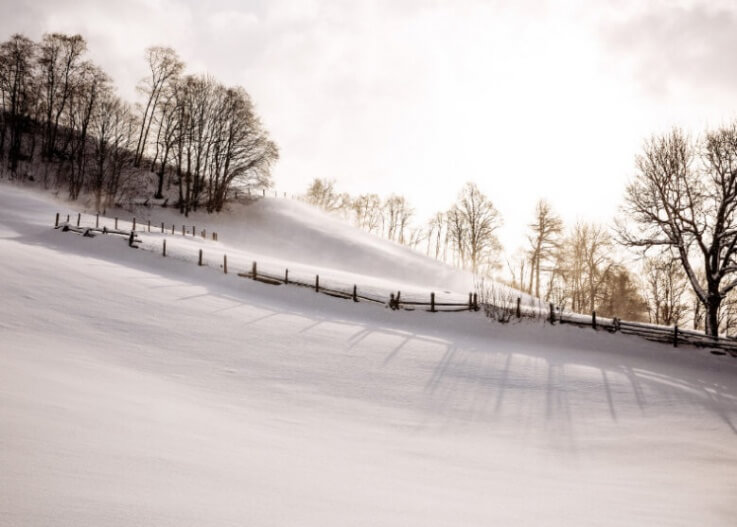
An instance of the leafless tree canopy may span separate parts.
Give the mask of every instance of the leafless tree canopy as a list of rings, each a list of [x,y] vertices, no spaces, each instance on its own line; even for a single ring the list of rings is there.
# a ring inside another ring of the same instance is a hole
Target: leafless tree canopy
[[[46,34],[38,44],[21,35],[15,35],[0,45],[0,155],[13,177],[23,179],[42,170],[44,184],[67,189],[70,199],[77,199],[85,189],[93,195],[98,209],[114,204],[122,196],[164,198],[164,181],[177,187],[179,208],[184,215],[203,206],[209,213],[221,210],[232,188],[237,185],[270,186],[270,168],[278,158],[278,150],[261,123],[248,93],[240,87],[226,87],[210,77],[183,75],[184,66],[173,49],[154,46],[145,51],[150,73],[138,86],[144,100],[138,109],[119,99],[108,76],[85,57],[87,45],[82,35]]]
[[[620,236],[627,245],[645,250],[656,248],[669,249],[675,252],[696,296],[705,309],[707,331],[715,337],[718,333],[719,310],[723,300],[737,285],[735,278],[735,251],[737,247],[737,218],[734,211],[737,206],[737,123],[708,133],[701,141],[694,141],[677,129],[665,135],[654,137],[645,143],[642,154],[637,158],[637,175],[626,191],[626,213],[634,225],[633,230],[620,225]]]

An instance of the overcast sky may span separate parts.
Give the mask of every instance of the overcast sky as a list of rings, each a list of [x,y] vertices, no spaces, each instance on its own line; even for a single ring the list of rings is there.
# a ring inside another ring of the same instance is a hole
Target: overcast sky
[[[301,193],[313,177],[335,178],[340,189],[352,192],[403,193],[416,207],[421,218],[448,207],[465,181],[475,181],[501,210],[506,224],[501,239],[509,253],[524,242],[524,232],[537,199],[545,196],[570,224],[578,218],[609,222],[618,209],[625,184],[632,174],[634,157],[646,137],[677,124],[695,133],[737,118],[737,1],[560,1],[290,0],[228,0],[0,1],[0,39],[18,31],[36,40],[45,32],[81,33],[89,43],[90,57],[112,75],[123,97],[134,100],[136,81],[145,74],[144,49],[153,44],[170,45],[178,51],[191,72],[207,72],[229,84],[241,84],[251,93],[264,120],[282,152],[274,173],[277,189]]]

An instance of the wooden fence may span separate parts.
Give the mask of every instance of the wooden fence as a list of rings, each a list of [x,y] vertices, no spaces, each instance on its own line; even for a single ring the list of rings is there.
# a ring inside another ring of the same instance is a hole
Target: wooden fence
[[[410,299],[403,298],[401,291],[389,293],[388,297],[360,292],[357,283],[344,288],[320,285],[320,275],[315,275],[314,281],[290,277],[288,268],[281,274],[260,270],[255,260],[249,270],[236,272],[236,276],[274,285],[293,285],[312,289],[316,292],[355,302],[365,301],[387,306],[394,310],[402,309],[407,310],[423,309],[429,312],[485,311],[488,317],[491,312],[503,313],[502,321],[508,321],[514,318],[543,318],[552,325],[563,324],[592,328],[593,330],[639,336],[652,341],[670,344],[676,347],[681,344],[713,348],[712,353],[737,357],[737,340],[725,337],[713,337],[698,331],[638,322],[624,321],[618,318],[600,318],[594,311],[591,316],[563,311],[550,304],[545,308],[521,305],[521,298],[517,297],[516,302],[483,299],[479,302],[478,293],[468,293],[468,302],[452,302],[436,301],[436,294],[430,291],[427,301],[417,300],[416,295]],[[149,220],[144,224],[137,223],[135,217],[131,222],[131,230],[118,229],[118,218],[114,218],[114,228],[100,227],[99,214],[95,216],[95,227],[85,227],[81,225],[81,214],[77,214],[76,225],[67,214],[65,222],[57,212],[54,227],[86,236],[101,234],[119,235],[126,238],[130,247],[138,248],[141,240],[135,236],[137,232],[158,232],[175,236],[180,232],[174,224],[170,229],[162,223],[153,227]],[[182,225],[181,236],[196,236],[196,227]],[[198,265],[205,266],[203,249],[199,249],[197,260]],[[223,254],[222,270],[228,275],[227,254]],[[162,241],[162,256],[168,256],[165,237]],[[212,240],[217,241],[217,233],[212,232]],[[206,230],[202,230],[200,236],[206,239]]]

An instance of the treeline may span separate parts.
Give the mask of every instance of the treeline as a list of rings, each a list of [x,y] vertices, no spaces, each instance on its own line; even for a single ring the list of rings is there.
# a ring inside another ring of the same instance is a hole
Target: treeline
[[[76,199],[85,191],[94,196],[96,208],[101,211],[122,199],[163,198],[165,189],[176,192],[176,204],[184,215],[203,206],[209,212],[221,211],[230,190],[234,185],[269,186],[270,167],[278,159],[278,149],[260,122],[250,97],[243,88],[225,86],[208,76],[184,74],[184,64],[172,48],[154,47],[145,50],[149,73],[138,85],[143,100],[133,106],[119,97],[108,75],[86,57],[87,46],[83,36],[52,33],[35,42],[18,33],[0,45],[0,158],[14,179],[41,178],[45,187],[65,189],[71,199]]]
[[[327,211],[337,213],[349,219],[358,227],[369,232],[425,252],[436,259],[481,275],[491,274],[498,266],[501,248],[496,232],[503,224],[501,215],[490,200],[472,183],[468,183],[463,187],[454,203],[447,211],[437,214],[425,225],[414,224],[415,210],[405,197],[393,194],[385,198],[373,193],[354,196],[336,191],[334,182],[326,179],[314,179],[304,196],[306,201]]]
[[[531,218],[526,245],[505,261],[509,285],[574,312],[590,313],[658,324],[688,326],[712,334],[734,335],[737,328],[737,123],[710,131],[695,139],[678,129],[645,141],[642,153],[636,157],[636,174],[626,190],[622,214],[612,227],[582,221],[567,227],[546,201],[539,201]],[[481,275],[490,275],[500,269],[501,251],[496,234],[503,221],[489,199],[468,182],[452,206],[424,223],[414,223],[414,210],[404,197],[394,195],[383,199],[374,193],[354,197],[336,192],[331,181],[315,180],[306,193],[307,200],[328,210],[339,211],[363,229],[410,246],[434,258]]]

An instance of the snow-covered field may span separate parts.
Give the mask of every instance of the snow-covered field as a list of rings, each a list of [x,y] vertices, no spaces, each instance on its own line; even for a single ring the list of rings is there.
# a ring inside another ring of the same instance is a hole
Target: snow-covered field
[[[0,525],[43,526],[442,525],[735,525],[737,507],[737,360],[690,348],[673,348],[630,337],[532,322],[499,326],[471,313],[394,312],[376,305],[338,300],[300,288],[275,287],[222,274],[218,269],[128,248],[121,237],[100,236],[90,239],[49,228],[59,204],[29,191],[2,184],[0,188]],[[297,262],[367,280],[416,257],[417,268],[410,276],[401,265],[392,280],[421,288],[467,280],[417,256],[396,253],[360,233],[325,222],[294,221],[304,229],[292,239],[278,237],[257,222],[296,210],[273,200],[248,213],[260,218],[238,229],[201,220],[219,232],[222,245],[293,266]]]

